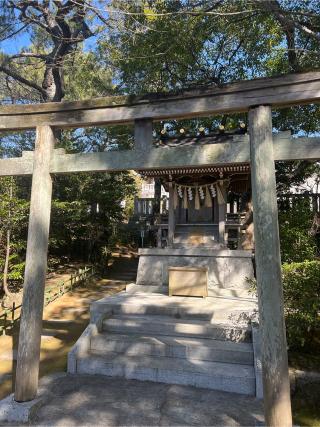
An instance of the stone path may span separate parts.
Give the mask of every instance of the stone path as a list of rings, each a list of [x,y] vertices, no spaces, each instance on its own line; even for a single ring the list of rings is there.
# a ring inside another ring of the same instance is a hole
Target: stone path
[[[125,426],[251,426],[260,425],[263,420],[262,402],[254,398],[236,394],[213,391],[191,387],[153,383],[98,376],[76,375],[67,375],[56,379],[49,384],[45,395],[47,403],[40,408],[30,425],[41,426]]]

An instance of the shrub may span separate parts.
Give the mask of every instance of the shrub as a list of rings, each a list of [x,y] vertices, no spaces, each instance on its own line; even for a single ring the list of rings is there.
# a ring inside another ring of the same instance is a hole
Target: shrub
[[[310,347],[320,330],[320,261],[306,261],[299,263],[286,263],[282,265],[284,305],[287,339],[290,349],[298,349]],[[256,279],[247,279],[250,285],[250,291],[256,294]]]
[[[315,237],[309,235],[307,230],[303,230],[296,228],[290,228],[290,225],[285,224],[280,227],[281,251],[281,255],[283,262],[302,262],[306,260],[314,260],[317,250],[316,242]]]
[[[317,250],[316,238],[310,235],[310,231],[313,218],[313,212],[310,210],[309,201],[302,199],[300,200],[296,200],[293,206],[288,209],[279,211],[279,228],[281,252],[282,261],[286,263],[291,262],[302,262],[306,260],[314,260],[316,256]]]
[[[306,262],[286,264],[283,265],[283,280],[284,302],[288,343],[291,348],[300,348],[310,345],[317,331],[320,327],[320,261],[306,261]]]

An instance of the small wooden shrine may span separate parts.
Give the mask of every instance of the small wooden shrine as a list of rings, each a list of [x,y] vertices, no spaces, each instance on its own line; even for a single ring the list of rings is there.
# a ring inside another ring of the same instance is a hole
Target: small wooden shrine
[[[140,258],[137,279],[137,285],[168,286],[168,267],[173,266],[179,268],[200,266],[208,268],[209,290],[218,287],[229,287],[235,284],[244,288],[248,287],[247,278],[253,278],[252,250],[253,246],[245,244],[245,217],[250,205],[251,195],[250,166],[247,162],[225,166],[189,167],[140,170],[140,175],[148,179],[152,178],[160,182],[169,195],[168,211],[153,215],[151,229],[156,235],[154,247],[144,248],[139,251]],[[208,136],[203,134],[195,137],[167,138],[155,143],[159,150],[169,150],[177,146],[203,146],[220,143],[228,143],[232,144],[237,140],[238,136],[234,134],[212,134]],[[218,270],[229,271],[229,274],[221,274]],[[243,243],[248,251],[242,250]]]
[[[241,232],[242,224],[250,199],[250,165],[234,165],[227,168],[208,168],[169,170],[155,170],[140,174],[160,178],[163,187],[169,194],[169,204],[168,215],[164,214],[160,215],[156,218],[154,227],[157,231],[157,247],[170,246],[178,247],[184,244],[188,246],[198,246],[215,248],[228,247],[234,249],[241,249]]]
[[[170,247],[178,248],[189,247],[205,247],[219,249],[241,249],[244,243],[246,223],[245,217],[250,209],[251,191],[250,165],[246,163],[239,163],[226,166],[212,166],[192,168],[188,167],[142,170],[138,171],[143,178],[158,180],[169,195],[168,209],[152,212],[152,230],[156,233],[157,237],[155,246],[159,248]],[[202,133],[194,137],[172,138],[164,138],[154,144],[162,149],[180,146],[202,146],[220,143],[232,143],[238,139],[236,133],[206,135]],[[252,249],[252,245],[245,244],[245,249]],[[148,199],[149,204],[156,199]]]

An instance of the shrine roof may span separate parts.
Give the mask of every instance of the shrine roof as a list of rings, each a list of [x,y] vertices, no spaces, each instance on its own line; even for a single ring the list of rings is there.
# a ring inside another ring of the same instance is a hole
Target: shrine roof
[[[247,162],[242,164],[236,164],[225,166],[218,166],[200,167],[194,168],[190,167],[180,168],[156,169],[150,170],[143,170],[137,171],[141,176],[146,177],[168,177],[173,179],[174,177],[184,175],[210,175],[212,174],[220,176],[222,175],[224,176],[236,173],[239,174],[246,174],[250,173],[250,166]]]
[[[200,146],[210,144],[215,144],[227,142],[237,142],[240,138],[241,140],[246,139],[249,141],[249,137],[247,133],[240,130],[236,130],[232,132],[228,132],[220,133],[214,132],[207,134],[191,135],[187,134],[184,136],[168,136],[157,139],[153,144],[157,147],[169,147],[186,146],[195,145]]]

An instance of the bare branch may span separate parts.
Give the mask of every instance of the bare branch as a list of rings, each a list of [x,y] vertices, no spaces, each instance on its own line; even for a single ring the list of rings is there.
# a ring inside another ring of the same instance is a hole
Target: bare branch
[[[8,35],[7,35],[3,38],[1,38],[1,41],[3,41],[15,36],[16,35],[25,29],[29,26],[28,22],[27,24],[25,24],[21,27],[20,28],[13,32]]]
[[[23,53],[16,54],[9,57],[8,56],[8,60],[20,58],[25,57],[23,58],[31,57],[29,58],[34,58],[45,59],[47,55],[43,54],[38,54],[30,52],[21,52]]]

